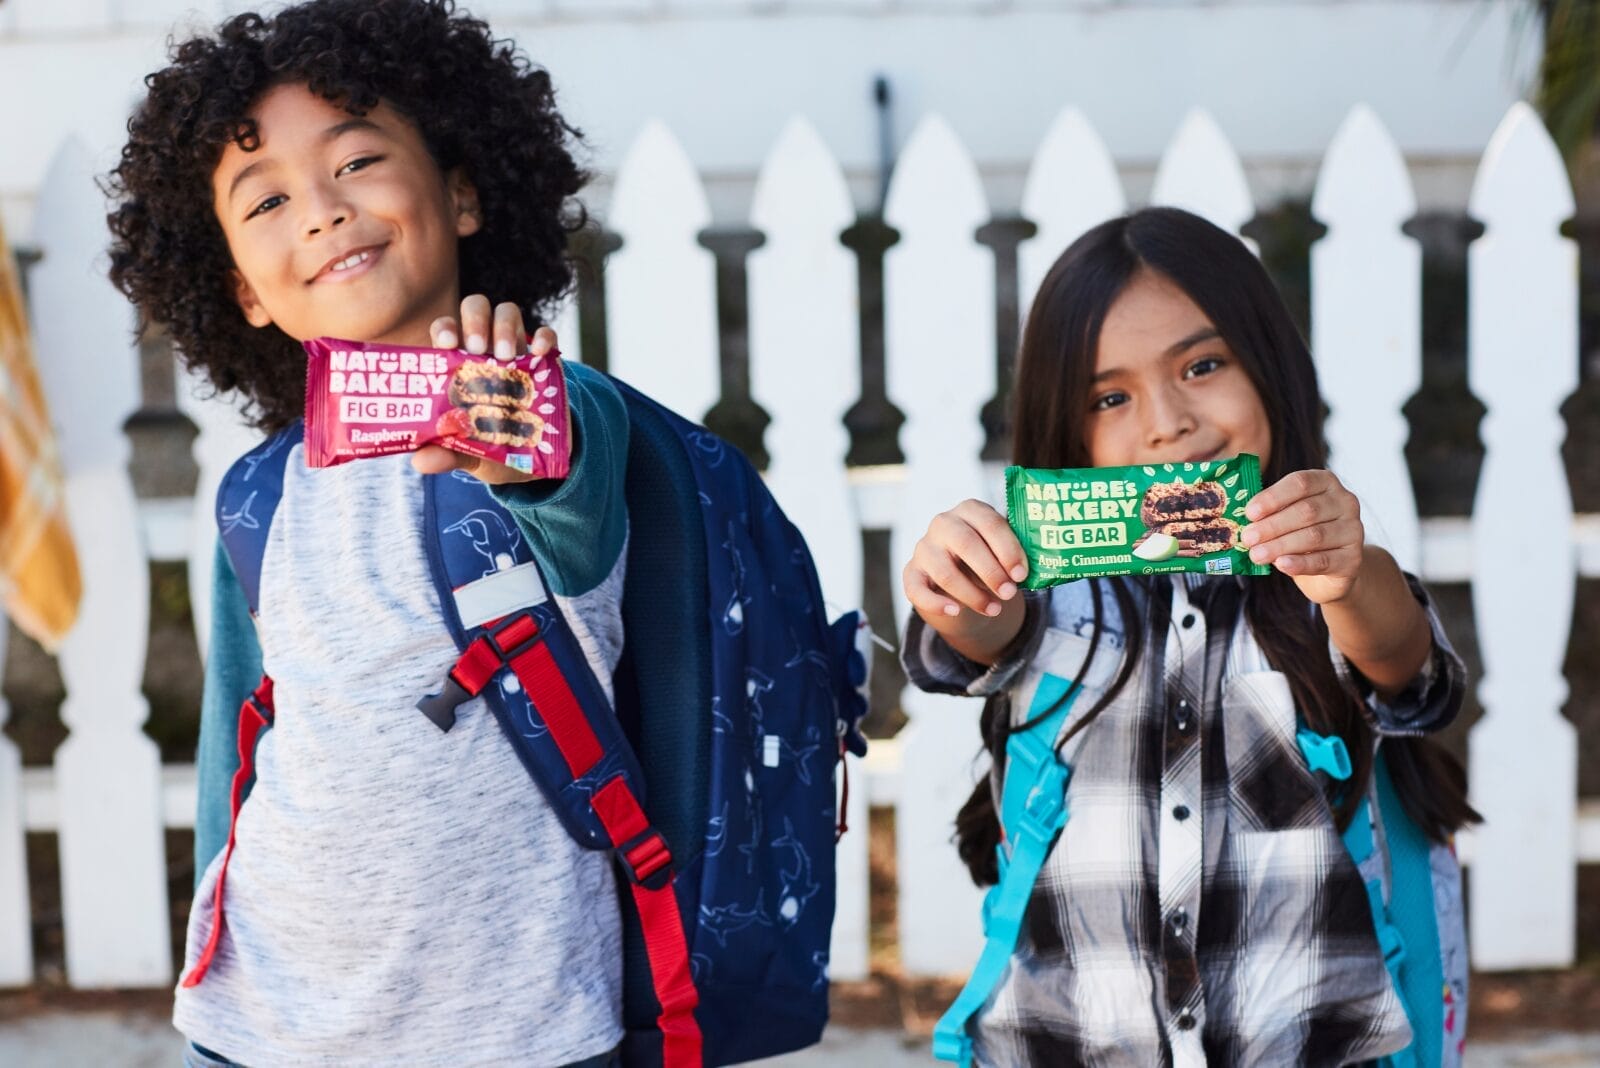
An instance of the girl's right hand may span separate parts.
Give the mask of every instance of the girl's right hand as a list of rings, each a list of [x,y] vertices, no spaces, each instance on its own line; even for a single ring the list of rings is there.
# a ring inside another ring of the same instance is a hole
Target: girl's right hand
[[[1005,518],[985,502],[969,499],[936,516],[914,549],[902,575],[904,593],[921,618],[961,654],[980,663],[988,663],[1015,638],[1023,619],[1023,602],[1016,586],[1029,572],[1022,546]]]

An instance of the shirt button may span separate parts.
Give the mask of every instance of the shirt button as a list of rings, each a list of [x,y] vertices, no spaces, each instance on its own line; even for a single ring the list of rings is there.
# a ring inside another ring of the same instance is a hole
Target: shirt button
[[[1181,621],[1182,627],[1186,629],[1192,628],[1197,620],[1196,616],[1192,611],[1184,615]]]
[[[1188,920],[1187,912],[1183,909],[1177,909],[1170,917],[1169,922],[1174,931],[1181,931],[1186,927]]]
[[[1185,821],[1190,815],[1190,809],[1186,806],[1181,804],[1174,807],[1172,811],[1173,817],[1179,821]]]
[[[1176,1022],[1177,1027],[1181,1030],[1186,1031],[1192,1030],[1196,1024],[1196,1018],[1190,1013],[1186,1011],[1178,1016]]]
[[[1185,698],[1177,702],[1173,710],[1174,725],[1180,734],[1188,734],[1192,726],[1193,718],[1190,713],[1191,706]]]

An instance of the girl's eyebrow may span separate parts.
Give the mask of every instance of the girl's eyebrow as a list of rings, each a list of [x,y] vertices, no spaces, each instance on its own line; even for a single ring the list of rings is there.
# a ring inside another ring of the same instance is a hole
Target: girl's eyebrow
[[[1205,341],[1220,338],[1220,333],[1214,326],[1208,325],[1195,331],[1181,339],[1168,348],[1164,354],[1168,358],[1178,355],[1190,348]]]
[[[1173,344],[1163,354],[1163,358],[1168,359],[1178,356],[1198,344],[1221,337],[1220,332],[1213,326],[1209,325],[1196,330]],[[1093,385],[1121,373],[1121,368],[1111,368],[1093,375],[1089,384]]]

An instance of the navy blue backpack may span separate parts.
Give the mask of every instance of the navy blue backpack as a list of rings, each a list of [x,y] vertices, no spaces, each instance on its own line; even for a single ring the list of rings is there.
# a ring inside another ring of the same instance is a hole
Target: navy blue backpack
[[[827,1019],[829,937],[834,909],[834,842],[840,829],[833,774],[846,749],[861,755],[866,667],[857,612],[829,623],[809,550],[742,453],[618,381],[631,421],[625,490],[631,515],[650,517],[630,536],[623,603],[624,651],[614,680],[615,714],[514,524],[479,480],[457,473],[425,478],[427,548],[433,577],[461,656],[436,695],[420,695],[419,710],[447,731],[457,704],[481,693],[547,801],[578,843],[616,855],[624,922],[624,1062],[629,1065],[722,1065],[776,1055],[817,1042]],[[303,432],[298,424],[267,440],[232,466],[217,495],[219,531],[253,615],[257,611],[261,561],[288,454]],[[240,711],[240,767],[231,791],[235,817],[251,778],[255,739],[272,724],[271,681],[266,679]],[[200,982],[211,958],[207,950],[184,983]]]

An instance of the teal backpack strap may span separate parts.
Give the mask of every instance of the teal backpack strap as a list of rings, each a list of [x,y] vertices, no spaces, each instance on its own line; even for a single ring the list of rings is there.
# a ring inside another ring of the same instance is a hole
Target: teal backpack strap
[[[1381,1068],[1418,1068],[1419,1019],[1412,1009],[1413,1001],[1401,970],[1407,959],[1407,941],[1400,927],[1393,922],[1381,875],[1364,882],[1380,950],[1405,1015],[1413,1030],[1413,1041],[1407,1047],[1378,1061]],[[1313,771],[1323,771],[1336,781],[1345,781],[1351,776],[1352,766],[1344,741],[1336,736],[1325,736],[1303,727],[1297,732],[1297,742],[1308,765]],[[1369,798],[1363,798],[1341,838],[1359,872],[1376,848]],[[1386,769],[1380,759],[1375,764],[1373,773],[1379,789],[1388,782]],[[1393,812],[1394,808],[1384,805],[1380,812]]]
[[[1048,711],[1044,719],[1008,737],[1000,819],[1004,838],[998,849],[1000,881],[986,894],[983,911],[985,944],[978,962],[962,991],[935,1026],[933,1040],[934,1057],[966,1067],[972,1063],[972,1041],[967,1029],[972,1016],[985,1004],[1002,977],[1017,944],[1025,911],[1040,870],[1068,815],[1065,794],[1072,769],[1059,758],[1054,744],[1080,693],[1069,681],[1047,673],[1041,680],[1028,715],[1030,720]]]
[[[1432,862],[1433,843],[1402,808],[1380,747],[1373,774],[1379,815],[1384,832],[1389,874],[1388,920],[1405,953],[1405,965],[1395,982],[1414,1035],[1412,1044],[1389,1060],[1394,1066],[1444,1064],[1444,968],[1440,950],[1441,938],[1434,894]]]

